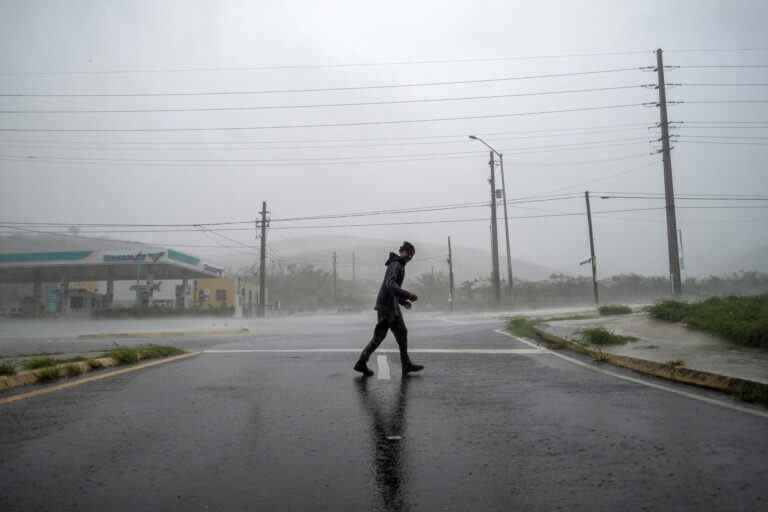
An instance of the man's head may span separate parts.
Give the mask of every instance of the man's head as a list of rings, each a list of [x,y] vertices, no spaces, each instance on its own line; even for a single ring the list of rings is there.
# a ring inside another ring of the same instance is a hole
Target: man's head
[[[407,261],[411,260],[415,254],[416,251],[414,245],[407,241],[404,241],[402,245],[399,249],[399,255]]]

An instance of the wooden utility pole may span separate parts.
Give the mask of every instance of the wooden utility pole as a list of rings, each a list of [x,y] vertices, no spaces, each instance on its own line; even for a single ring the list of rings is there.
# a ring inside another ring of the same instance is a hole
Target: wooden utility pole
[[[333,252],[332,262],[333,268],[333,291],[334,305],[338,304],[337,285],[337,253]]]
[[[454,311],[455,295],[454,283],[453,264],[452,255],[451,238],[449,235],[448,240],[448,257],[447,261],[449,269],[449,296],[450,308],[452,312]]]
[[[669,134],[669,124],[667,112],[667,104],[665,86],[663,58],[661,49],[656,50],[659,99],[661,136],[663,161],[667,226],[668,249],[669,255],[669,270],[672,281],[674,296],[682,295],[682,286],[679,251],[677,238],[678,234],[676,220],[676,214],[674,200],[674,193]]]
[[[259,293],[258,316],[263,318],[266,314],[266,239],[267,217],[267,203],[263,202],[262,206],[260,226],[261,230],[260,241],[260,259],[259,282]]]
[[[496,195],[495,172],[494,151],[491,149],[489,162],[490,170],[490,177],[489,181],[491,191],[490,195],[491,201],[491,241],[492,263],[492,284],[494,292],[494,298],[496,306],[500,305],[501,297],[499,265],[498,248],[497,217]]]
[[[585,191],[585,195],[589,236],[590,250],[590,258],[592,270],[593,293],[595,305],[599,306],[599,296],[597,278],[597,266],[595,254],[593,231],[589,191]]]

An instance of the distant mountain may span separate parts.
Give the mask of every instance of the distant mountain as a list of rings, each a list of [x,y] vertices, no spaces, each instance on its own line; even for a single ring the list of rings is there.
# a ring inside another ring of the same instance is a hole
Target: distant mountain
[[[332,269],[332,254],[336,251],[338,273],[343,278],[352,278],[352,254],[354,250],[356,278],[380,280],[389,251],[396,251],[403,240],[387,240],[370,238],[335,236],[311,236],[277,241],[268,244],[269,264],[283,265],[296,264],[309,264],[328,270]],[[139,242],[79,236],[24,235],[0,237],[0,252],[20,252],[78,250],[134,249],[157,247]],[[457,283],[479,277],[487,277],[490,273],[490,255],[487,251],[460,246],[453,246],[453,254],[455,279]],[[417,255],[409,265],[409,275],[413,276],[428,272],[447,272],[447,246],[411,240],[417,247]],[[527,280],[543,280],[559,270],[524,261],[513,259],[513,274],[515,278]],[[252,267],[256,262],[256,256],[238,252],[220,253],[211,254],[210,259],[231,271]],[[503,251],[500,255],[501,275],[506,279],[506,266]]]
[[[355,262],[356,278],[380,280],[388,252],[397,250],[402,240],[388,240],[358,237],[332,236],[311,236],[278,241],[270,245],[270,254],[273,262],[285,265],[293,263],[310,264],[329,270],[332,266],[333,251],[337,253],[338,274],[346,279],[352,277],[352,253],[355,252]],[[490,273],[490,252],[461,246],[453,246],[454,273],[457,283],[477,277],[487,277]],[[447,246],[410,240],[417,248],[417,255],[409,265],[409,275],[413,276],[427,272],[447,272]],[[513,275],[517,278],[532,280],[545,279],[558,270],[520,260],[513,260]],[[246,256],[232,254],[227,256],[226,260],[219,259],[229,266],[236,266],[236,260],[242,261],[241,267],[253,265],[253,261]],[[501,254],[501,276],[506,278],[506,267],[504,258]]]

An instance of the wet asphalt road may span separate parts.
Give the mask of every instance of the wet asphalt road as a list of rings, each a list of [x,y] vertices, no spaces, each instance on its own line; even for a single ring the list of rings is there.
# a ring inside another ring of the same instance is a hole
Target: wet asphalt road
[[[354,352],[216,352],[0,407],[0,510],[543,510],[768,510],[768,418],[724,408],[586,369],[547,353],[415,353],[413,359],[428,366],[422,375],[400,379],[397,354],[386,354],[393,378],[363,380],[353,375]],[[361,348],[371,333],[371,316],[267,322],[256,336],[213,340],[216,350],[280,348]],[[453,324],[434,317],[415,317],[409,322],[412,348],[488,349],[530,349],[527,345],[495,332],[499,322],[468,320]],[[396,347],[390,337],[381,348]]]

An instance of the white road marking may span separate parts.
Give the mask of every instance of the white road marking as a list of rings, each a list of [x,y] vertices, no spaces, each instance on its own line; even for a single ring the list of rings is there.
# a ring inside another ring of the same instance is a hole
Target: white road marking
[[[390,368],[388,362],[387,355],[377,355],[377,363],[378,367],[377,378],[380,380],[390,380]]]
[[[536,348],[510,349],[456,349],[446,348],[424,349],[409,349],[409,353],[459,354],[504,354],[509,355],[542,354],[549,353],[548,349]],[[298,348],[294,349],[211,349],[203,351],[204,354],[225,354],[248,353],[359,353],[360,348],[339,348],[311,349]],[[377,349],[377,353],[399,353],[397,349]]]
[[[494,332],[504,335],[521,342],[532,347],[536,347],[542,351],[581,367],[626,381],[638,384],[671,393],[725,408],[761,417],[768,419],[768,412],[761,411],[744,407],[738,405],[707,397],[698,395],[651,382],[646,381],[617,373],[612,371],[603,369],[583,362],[577,359],[549,350],[541,348],[539,345],[506,332],[502,330],[495,330]]]

